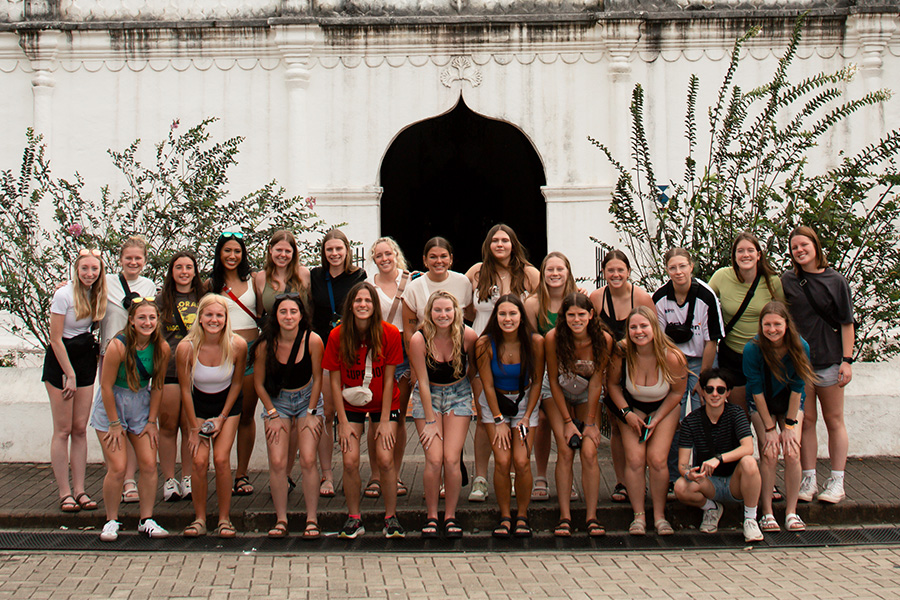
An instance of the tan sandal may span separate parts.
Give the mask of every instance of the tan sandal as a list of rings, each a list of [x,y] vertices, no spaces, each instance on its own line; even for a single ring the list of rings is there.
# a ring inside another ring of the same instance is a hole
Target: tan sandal
[[[646,524],[645,520],[638,518],[644,516],[644,512],[634,513],[634,518],[629,527],[628,533],[633,536],[642,536],[646,535]]]
[[[661,520],[656,521],[654,525],[657,535],[662,536],[669,536],[674,534],[674,530],[672,526],[668,520],[664,519],[659,519]]]
[[[205,521],[199,520],[199,519],[192,522],[189,526],[184,529],[183,534],[184,537],[193,538],[207,535],[207,527]]]
[[[236,531],[233,525],[230,521],[223,521],[218,524],[216,532],[219,538],[227,539],[236,538]]]

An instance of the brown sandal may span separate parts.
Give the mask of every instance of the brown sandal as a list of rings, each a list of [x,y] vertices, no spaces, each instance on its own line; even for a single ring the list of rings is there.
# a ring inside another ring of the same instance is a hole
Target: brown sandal
[[[76,513],[80,511],[81,507],[72,495],[68,495],[60,499],[59,505],[62,512],[67,513]]]
[[[230,521],[223,521],[218,524],[217,531],[217,536],[220,538],[227,539],[236,538],[236,531],[233,525]]]
[[[307,521],[305,528],[302,535],[302,539],[307,541],[320,539],[321,535],[321,532],[317,523],[313,521]]]
[[[183,534],[184,537],[192,538],[196,537],[205,536],[207,533],[207,527],[205,522],[198,519],[192,522],[189,526],[184,529]]]
[[[277,521],[274,527],[268,531],[268,537],[274,539],[286,538],[289,534],[287,522],[283,521]]]
[[[98,506],[98,503],[90,498],[84,491],[75,497],[76,502],[82,510],[90,511],[97,510]]]

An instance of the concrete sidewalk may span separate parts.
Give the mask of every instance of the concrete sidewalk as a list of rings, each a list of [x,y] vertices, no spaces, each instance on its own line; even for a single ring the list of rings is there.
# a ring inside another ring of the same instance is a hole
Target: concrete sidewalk
[[[49,464],[19,463],[0,463],[0,527],[10,529],[100,528],[105,521],[101,489],[105,469],[100,465],[88,465],[87,492],[102,505],[99,510],[65,514],[59,511],[55,481]],[[844,526],[900,522],[900,458],[851,458],[846,470],[847,499],[836,506],[816,502],[800,505],[799,513],[808,525]],[[415,431],[410,424],[406,458],[400,476],[409,487],[411,493],[398,499],[398,517],[409,533],[418,532],[425,518],[422,478],[424,460]],[[233,497],[231,518],[239,532],[265,531],[274,524],[275,516],[268,488],[268,473],[256,471],[249,475],[256,492],[249,496]],[[633,517],[629,505],[612,503],[609,498],[615,481],[608,448],[602,448],[599,519],[609,531],[624,530]],[[499,515],[492,488],[487,503],[469,503],[466,498],[470,488],[464,488],[457,515],[467,532],[488,530],[494,527]],[[319,504],[319,522],[324,532],[340,529],[347,513],[341,486],[340,453],[336,451],[334,463],[337,495],[332,499],[321,498]],[[163,503],[160,488],[155,516],[160,523],[172,532],[178,532],[193,520],[193,507],[190,501]],[[559,514],[553,477],[554,452],[549,467],[550,501],[531,503],[529,517],[536,531],[549,530],[556,524]],[[676,528],[698,527],[701,515],[699,510],[686,507],[677,502],[668,502],[667,516]],[[382,500],[362,499],[364,525],[371,531],[381,531]],[[290,530],[301,531],[304,521],[302,492],[299,486],[289,497]],[[121,504],[120,518],[128,529],[136,527],[138,504]],[[585,502],[581,499],[572,503],[574,527],[577,535],[583,534]],[[738,527],[741,516],[740,506],[727,506],[721,527]],[[213,516],[217,507],[211,473],[208,511]],[[474,477],[470,434],[465,454],[470,477]],[[818,469],[820,487],[830,472],[824,461]],[[777,520],[783,522],[784,502],[775,504]],[[368,479],[369,468],[364,458],[361,469],[363,482]],[[580,465],[576,459],[576,485],[581,492]],[[299,483],[299,467],[295,467],[293,478]],[[265,453],[265,447],[256,447],[255,452]]]

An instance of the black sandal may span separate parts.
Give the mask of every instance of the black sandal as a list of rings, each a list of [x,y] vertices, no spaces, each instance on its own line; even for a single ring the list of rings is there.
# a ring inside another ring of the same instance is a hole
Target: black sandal
[[[615,503],[627,503],[629,500],[628,494],[626,486],[621,483],[617,483],[611,495],[611,501]]]
[[[444,534],[446,538],[454,539],[463,538],[463,530],[459,522],[454,518],[447,518],[444,523]]]
[[[533,536],[533,531],[529,524],[527,518],[523,517],[516,517],[516,523],[513,535],[518,538],[529,538]]]
[[[602,537],[606,535],[606,530],[595,517],[591,519],[587,520],[586,525],[587,532],[590,537]]]
[[[232,492],[232,496],[245,496],[250,495],[255,491],[247,476],[241,476],[236,478],[235,479],[234,486]]]
[[[494,529],[492,533],[493,537],[503,539],[509,539],[511,532],[512,519],[509,517],[502,517],[498,526]]]
[[[433,539],[439,537],[439,523],[437,519],[433,518],[426,519],[425,525],[423,526],[421,534],[423,539]]]
[[[570,537],[572,532],[571,520],[567,518],[561,518],[558,523],[554,530],[554,537]]]

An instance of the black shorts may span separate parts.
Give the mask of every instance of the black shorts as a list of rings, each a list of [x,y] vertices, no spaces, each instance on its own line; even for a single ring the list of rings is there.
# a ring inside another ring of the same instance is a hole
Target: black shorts
[[[373,423],[377,423],[381,418],[381,412],[364,412],[350,411],[345,409],[345,413],[349,422],[351,423],[364,424],[367,416],[370,416]],[[399,422],[400,415],[399,414],[399,410],[390,411],[389,420],[393,422]]]
[[[733,387],[741,387],[746,386],[747,381],[743,371],[743,354],[734,351],[722,340],[718,346],[718,367],[727,370],[732,379]]]
[[[192,395],[196,417],[202,419],[210,419],[218,416],[222,413],[230,388],[230,387],[213,394],[203,392],[194,387],[192,390]],[[239,416],[241,414],[242,400],[242,392],[240,392],[227,417]]]
[[[73,338],[63,339],[68,357],[76,376],[76,387],[84,387],[91,386],[95,383],[98,361],[98,353],[94,338],[89,331]],[[60,389],[64,388],[63,379],[64,372],[57,359],[52,347],[49,347],[46,352],[43,368],[41,381],[49,383],[55,388]]]

